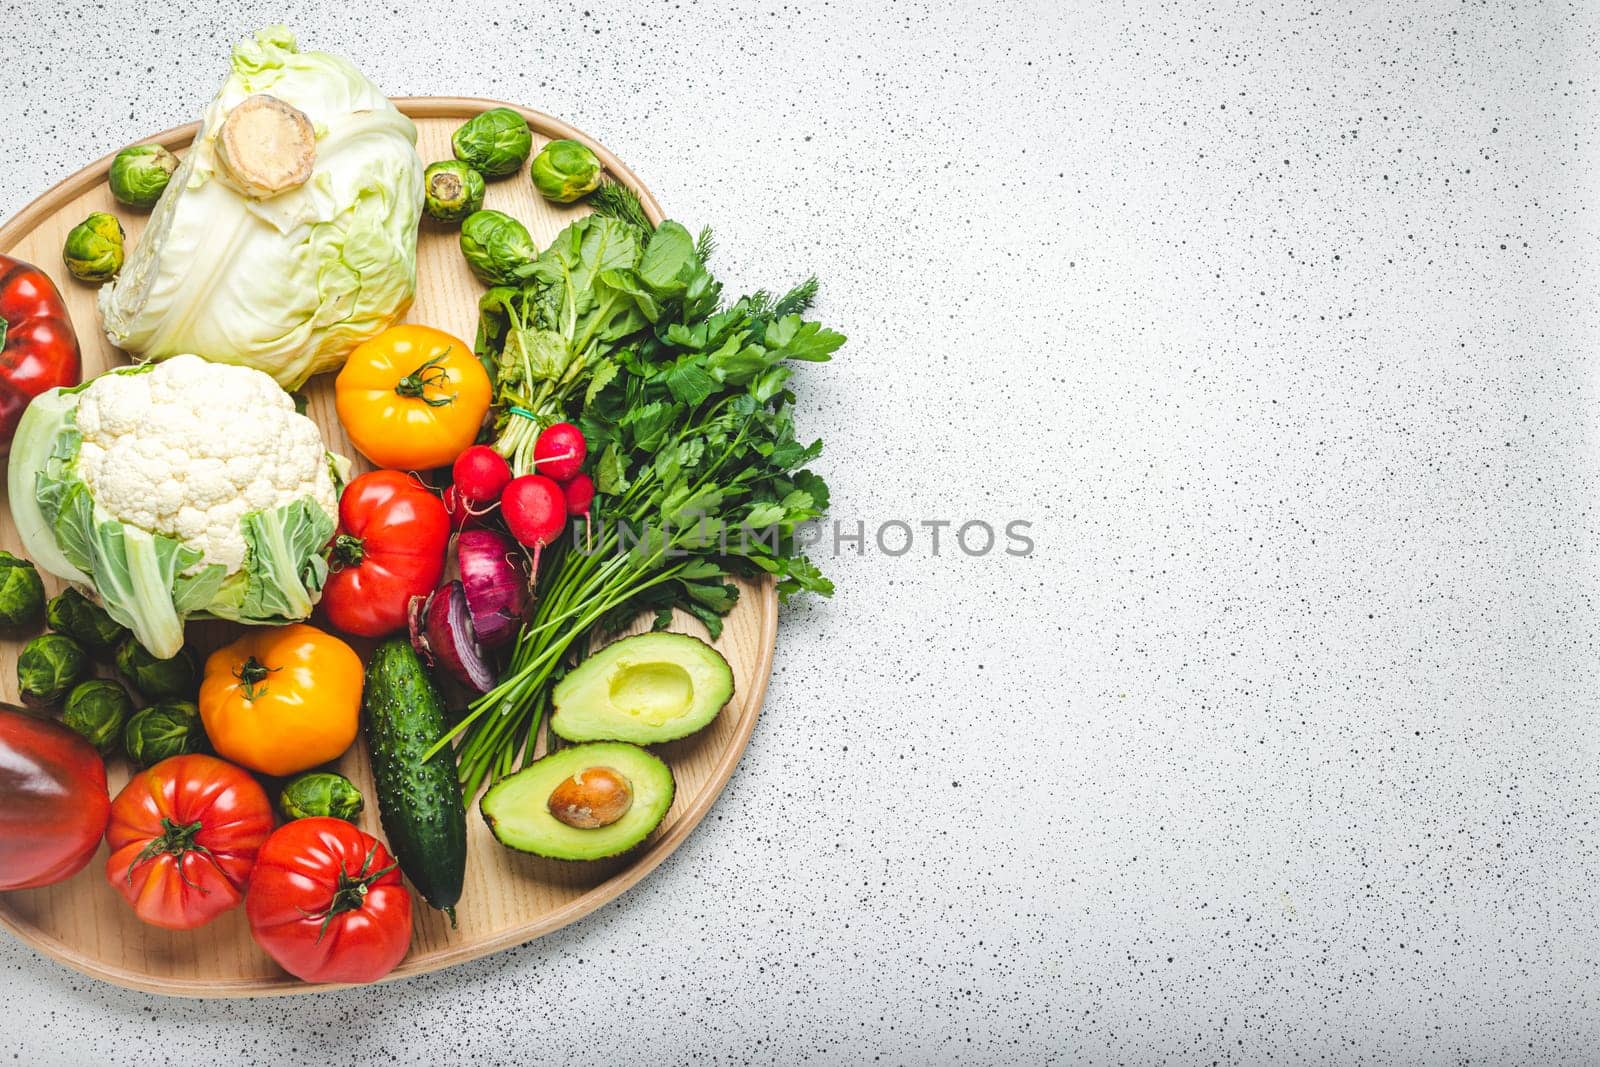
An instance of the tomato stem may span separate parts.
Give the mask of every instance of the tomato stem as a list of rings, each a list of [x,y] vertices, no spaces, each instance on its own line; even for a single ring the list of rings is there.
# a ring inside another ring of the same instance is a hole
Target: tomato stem
[[[362,908],[372,883],[396,869],[398,865],[397,860],[376,871],[370,870],[378,847],[375,841],[364,858],[360,871],[352,877],[341,865],[338,883],[327,910],[322,916],[317,939],[319,943],[333,919],[339,914]],[[309,918],[316,918],[315,914],[301,910]]]
[[[240,681],[246,701],[253,701],[265,693],[266,687],[261,685],[270,675],[280,669],[268,667],[252,656],[235,673],[235,677]]]
[[[364,546],[364,540],[349,534],[340,534],[335,538],[332,555],[332,562],[336,565],[334,569],[339,569],[345,566],[357,566],[363,561],[365,553]]]
[[[184,868],[183,857],[190,852],[197,852],[209,858],[211,854],[209,849],[194,840],[203,825],[202,819],[183,825],[175,824],[170,818],[162,817],[161,822],[163,833],[158,837],[151,839],[129,864],[127,875],[128,882],[132,885],[134,869],[141,864],[163,854],[169,854],[175,857],[175,865],[180,878],[187,886],[205,895],[208,891],[190,880]]]
[[[442,390],[450,377],[448,369],[439,364],[449,352],[447,348],[442,352],[426,361],[399,381],[394,390],[399,396],[419,399],[429,406],[434,407],[446,406],[454,401],[455,393],[449,393],[441,397],[429,398],[425,391],[431,387]]]

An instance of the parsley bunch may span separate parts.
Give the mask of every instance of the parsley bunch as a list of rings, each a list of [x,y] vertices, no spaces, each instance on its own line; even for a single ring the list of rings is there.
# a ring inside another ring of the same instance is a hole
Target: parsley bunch
[[[739,593],[730,576],[772,575],[783,598],[802,591],[831,594],[832,585],[803,551],[796,529],[827,510],[829,489],[809,466],[823,446],[797,438],[789,386],[794,361],[826,361],[845,337],[801,316],[817,293],[814,278],[777,299],[759,292],[722,307],[720,285],[706,268],[710,233],[694,238],[674,221],[653,229],[625,194],[597,198],[598,213],[573,224],[538,258],[524,287],[492,289],[484,296],[477,350],[499,373],[501,453],[527,463],[539,427],[566,417],[580,425],[595,461],[594,525],[545,555],[533,615],[523,627],[498,686],[475,701],[450,737],[460,737],[459,766],[469,797],[487,780],[512,772],[531,756],[554,683],[573,648],[594,632],[615,631],[645,609],[655,611],[658,628],[666,625],[675,606],[695,615],[717,636]]]

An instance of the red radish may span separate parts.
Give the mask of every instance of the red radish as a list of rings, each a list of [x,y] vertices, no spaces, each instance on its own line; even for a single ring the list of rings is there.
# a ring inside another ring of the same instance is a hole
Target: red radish
[[[534,550],[532,571],[536,576],[540,549],[560,537],[568,521],[565,498],[560,486],[550,478],[536,473],[515,478],[507,487],[501,498],[501,509],[508,529],[520,543]]]
[[[581,431],[573,424],[566,422],[557,422],[544,429],[535,442],[534,463],[541,473],[565,484],[578,474],[587,455],[587,443]]]
[[[507,536],[493,529],[463,530],[456,542],[457,557],[466,602],[477,639],[486,649],[499,647],[515,635],[528,601],[528,577],[526,557],[522,549]]]
[[[451,581],[438,589],[425,600],[415,596],[410,605],[410,631],[413,648],[428,665],[438,667],[462,684],[482,693],[493,687],[496,678],[474,637],[461,581]]]
[[[584,519],[584,553],[589,549],[589,535],[591,530],[589,514],[590,506],[594,506],[595,498],[595,480],[583,473],[561,487],[566,497],[566,513],[575,519],[580,514]]]
[[[567,513],[571,517],[588,516],[595,493],[595,487],[592,479],[587,473],[580,473],[563,487]]]
[[[484,517],[492,507],[475,508],[464,499],[453,483],[443,491],[442,500],[453,532],[483,526]]]
[[[490,446],[473,445],[461,452],[455,460],[452,469],[453,483],[459,496],[470,505],[480,508],[494,504],[514,476],[508,462]]]
[[[592,478],[587,473],[579,473],[574,479],[564,485],[563,490],[568,515],[572,517],[583,516],[585,523],[585,551],[589,548],[591,529],[591,508],[595,492],[595,486]]]

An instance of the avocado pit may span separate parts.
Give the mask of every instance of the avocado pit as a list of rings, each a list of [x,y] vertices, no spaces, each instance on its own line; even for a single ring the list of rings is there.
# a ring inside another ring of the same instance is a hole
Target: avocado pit
[[[597,829],[612,825],[621,819],[633,804],[633,790],[628,780],[612,768],[600,766],[579,770],[559,783],[551,793],[547,805],[550,814],[561,823],[577,829]]]

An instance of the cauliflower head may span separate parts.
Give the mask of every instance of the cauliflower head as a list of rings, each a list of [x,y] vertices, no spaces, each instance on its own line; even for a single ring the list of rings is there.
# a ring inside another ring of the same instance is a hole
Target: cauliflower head
[[[316,424],[296,412],[291,398],[264,372],[180,355],[161,363],[112,371],[74,389],[49,391],[31,402],[14,439],[8,475],[11,508],[26,550],[41,567],[86,589],[155,656],[168,657],[182,649],[184,619],[197,615],[255,623],[281,623],[306,618],[319,598],[327,574],[326,547],[335,530],[341,461],[327,452]]]
[[[78,472],[99,505],[123,523],[171,536],[201,551],[203,563],[220,563],[231,573],[244,565],[247,546],[240,520],[246,514],[288,506],[307,496],[331,517],[337,515],[337,496],[321,434],[314,422],[295,411],[292,399],[266,374],[245,368],[209,364],[194,355],[181,355],[144,373],[106,375],[79,397],[76,424],[81,437]]]

